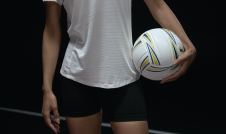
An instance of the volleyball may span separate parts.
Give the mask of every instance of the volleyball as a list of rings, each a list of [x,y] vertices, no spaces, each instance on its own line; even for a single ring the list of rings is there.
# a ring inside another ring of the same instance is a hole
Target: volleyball
[[[185,50],[181,41],[177,35],[171,31],[167,29],[163,28],[156,28],[147,31],[140,35],[135,42],[133,46],[132,52],[132,56],[133,62],[137,70],[142,76],[151,80],[161,80],[166,77],[174,73],[179,69],[179,65],[173,65],[173,61],[179,57]]]

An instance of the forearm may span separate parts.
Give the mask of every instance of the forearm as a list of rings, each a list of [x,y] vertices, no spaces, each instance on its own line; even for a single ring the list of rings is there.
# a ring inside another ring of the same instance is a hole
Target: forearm
[[[185,45],[190,45],[190,47],[193,46],[192,43],[188,37],[179,21],[175,15],[172,11],[164,1],[165,0],[144,0],[147,6],[153,17],[162,27],[170,30],[174,32],[175,32]]]
[[[43,78],[43,82],[42,89],[45,91],[51,91],[52,89],[52,84],[54,76],[55,70],[57,63],[59,52],[61,40],[61,33],[58,29],[58,31],[51,31],[51,29],[46,26],[43,33],[42,51],[42,56]]]

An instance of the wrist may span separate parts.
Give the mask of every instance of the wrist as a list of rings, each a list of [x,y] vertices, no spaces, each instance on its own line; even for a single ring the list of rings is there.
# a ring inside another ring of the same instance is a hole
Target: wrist
[[[49,87],[42,86],[42,92],[45,93],[52,93],[52,89],[53,88]]]

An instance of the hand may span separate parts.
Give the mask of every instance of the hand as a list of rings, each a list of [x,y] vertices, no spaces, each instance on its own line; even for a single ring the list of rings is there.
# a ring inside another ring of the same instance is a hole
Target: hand
[[[174,65],[179,65],[179,68],[176,73],[173,74],[163,79],[162,79],[160,83],[162,84],[173,81],[177,80],[179,78],[184,75],[193,61],[196,56],[196,51],[195,47],[191,44],[189,45],[184,45],[186,51],[183,53],[182,54],[179,58],[174,61]]]
[[[55,95],[51,92],[46,92],[44,91],[43,97],[43,101],[42,114],[44,118],[44,120],[48,127],[53,130],[55,134],[58,134],[60,131],[60,118],[57,106],[57,101]],[[53,115],[49,114],[52,112],[53,112]]]

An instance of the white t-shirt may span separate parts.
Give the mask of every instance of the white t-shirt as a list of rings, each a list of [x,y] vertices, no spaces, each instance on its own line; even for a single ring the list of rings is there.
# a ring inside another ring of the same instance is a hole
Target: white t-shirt
[[[56,2],[60,5],[63,5],[66,11],[67,15],[67,22],[68,30],[67,30],[70,40],[68,44],[60,71],[60,74],[70,79],[86,85],[91,86],[103,88],[117,88],[126,85],[135,81],[140,78],[140,74],[136,70],[134,65],[132,61],[132,35],[131,12],[132,4],[131,0],[42,0],[45,1],[52,1]]]

